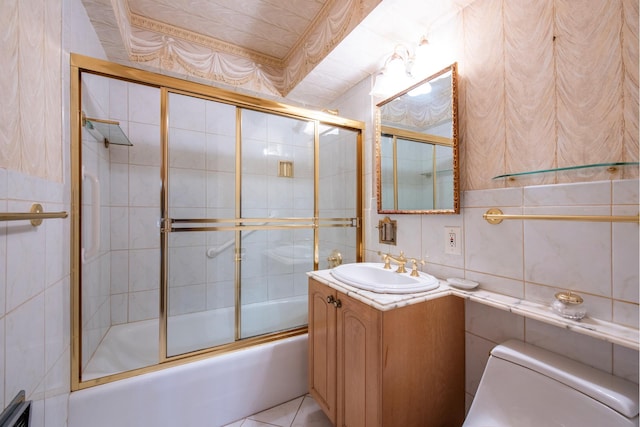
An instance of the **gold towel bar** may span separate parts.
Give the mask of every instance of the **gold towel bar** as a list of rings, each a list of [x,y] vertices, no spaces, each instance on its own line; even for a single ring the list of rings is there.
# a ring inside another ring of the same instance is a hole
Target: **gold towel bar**
[[[499,208],[491,208],[483,216],[484,219],[491,224],[499,224],[504,220],[508,219],[525,220],[550,220],[573,221],[602,222],[623,222],[640,223],[640,215],[632,216],[601,216],[595,215],[591,216],[587,215],[558,215],[512,214],[504,214]]]
[[[42,222],[43,219],[60,218],[65,218],[69,215],[65,211],[59,212],[52,212],[44,213],[41,205],[37,203],[34,203],[31,208],[30,212],[26,213],[0,213],[0,221],[29,220],[33,226],[39,226]]]

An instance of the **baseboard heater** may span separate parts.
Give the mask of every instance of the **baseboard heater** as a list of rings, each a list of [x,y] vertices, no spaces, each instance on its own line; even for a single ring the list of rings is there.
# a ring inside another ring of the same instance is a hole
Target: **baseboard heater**
[[[3,411],[0,415],[0,427],[29,427],[31,401],[25,401],[25,391],[21,390],[14,398],[11,402]]]

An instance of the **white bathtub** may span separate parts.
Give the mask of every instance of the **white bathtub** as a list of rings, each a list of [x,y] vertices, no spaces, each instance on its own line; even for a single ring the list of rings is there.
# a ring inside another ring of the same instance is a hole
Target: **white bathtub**
[[[68,427],[130,426],[141,427],[158,427],[221,426],[307,393],[307,334],[298,336],[212,357],[207,359],[74,392],[70,394]],[[133,363],[142,366],[156,363],[157,357],[157,321],[147,321],[112,327],[91,362],[96,370],[84,379],[130,368]],[[284,322],[291,321],[292,316],[302,315],[306,324],[306,296],[289,301],[288,309],[283,308],[284,301],[253,311],[247,310],[243,329],[277,321]],[[205,328],[194,328],[203,318],[214,314],[205,312],[176,317],[175,331],[197,331],[200,339],[219,339],[201,331]],[[183,343],[174,343],[184,349]],[[300,312],[304,300],[304,313]],[[257,328],[250,332],[260,333]]]
[[[118,325],[111,327],[83,371],[82,379],[87,380],[157,364],[158,360],[158,319],[153,319]],[[168,355],[177,355],[223,344],[233,342],[235,332],[233,307],[217,309],[168,317]],[[250,337],[307,324],[307,295],[290,298],[250,304],[242,307],[242,337]]]

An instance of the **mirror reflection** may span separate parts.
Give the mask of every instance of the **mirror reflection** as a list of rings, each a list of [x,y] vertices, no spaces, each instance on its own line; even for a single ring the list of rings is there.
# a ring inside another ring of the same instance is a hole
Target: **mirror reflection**
[[[459,213],[459,188],[457,120],[457,85],[456,64],[452,64],[434,75],[377,105],[376,157],[377,161],[378,213]]]

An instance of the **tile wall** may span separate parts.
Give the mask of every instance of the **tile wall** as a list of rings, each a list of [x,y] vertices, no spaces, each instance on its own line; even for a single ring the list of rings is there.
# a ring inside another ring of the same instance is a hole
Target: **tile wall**
[[[26,390],[27,398],[34,400],[32,427],[45,425],[45,414],[51,425],[64,425],[66,418],[66,406],[69,389],[70,323],[69,296],[70,292],[68,247],[69,219],[51,219],[34,228],[28,221],[0,223],[0,315],[0,378],[4,379],[0,386],[0,402],[4,408],[20,390]],[[68,204],[64,202],[64,185],[17,172],[0,169],[0,212],[28,212],[32,203],[41,203],[45,211],[68,211]]]
[[[549,304],[558,290],[570,289],[583,296],[590,317],[638,329],[639,250],[638,225],[631,223],[609,223],[518,220],[491,225],[481,217],[488,208],[499,207],[506,213],[580,215],[637,215],[639,211],[638,180],[623,180],[525,187],[509,189],[467,191],[463,197],[464,209],[460,224],[463,230],[464,258],[454,268],[446,258],[434,259],[439,265],[431,268],[445,277],[455,275],[480,282],[482,288],[523,299]],[[468,301],[466,308],[467,350],[466,390],[470,398],[475,393],[490,347],[509,338],[516,338],[558,352],[576,360],[638,383],[638,352],[619,346]],[[423,217],[423,242],[437,251],[438,239],[428,238],[433,229],[433,221]]]
[[[70,222],[69,218],[45,220],[39,227],[34,228],[27,222],[0,223],[0,379],[0,404],[4,407],[20,389],[24,389],[28,399],[33,400],[31,426],[65,427],[67,418],[67,403],[70,386]],[[12,136],[14,142],[28,150],[33,146],[44,155],[49,166],[42,166],[43,157],[34,157],[35,162],[22,169],[14,164],[0,167],[0,211],[28,211],[33,202],[41,203],[46,211],[70,211],[68,90],[69,86],[69,51],[101,58],[105,56],[80,0],[28,1],[2,3],[2,15],[13,23],[2,28],[25,35],[34,29],[43,29],[43,19],[47,22],[47,35],[43,32],[29,45],[31,49],[20,49],[33,62],[26,66],[37,71],[31,75],[15,70],[6,74],[4,81],[16,94],[36,99],[44,95],[50,100],[57,98],[58,108],[46,102],[43,118],[24,120],[23,124],[38,131]],[[14,6],[21,8],[20,20],[15,20],[6,8]],[[48,149],[42,150],[44,140],[33,137],[43,131]],[[46,95],[36,88],[46,86]],[[36,116],[44,111],[36,106]],[[32,177],[46,173],[46,178]],[[13,56],[13,50],[5,50]],[[28,106],[23,112],[31,112]]]
[[[159,227],[160,211],[160,89],[112,79],[100,78],[107,81],[108,92],[104,95],[108,102],[107,119],[117,121],[133,145],[129,147],[113,145],[109,146],[109,174],[106,184],[109,190],[106,194],[109,210],[103,222],[106,228],[106,238],[109,242],[110,276],[110,325],[158,318],[160,247]]]
[[[583,295],[591,317],[637,328],[639,315],[639,231],[637,223],[613,223],[534,221],[506,221],[498,225],[490,225],[481,216],[491,207],[499,207],[506,213],[547,213],[593,215],[635,215],[639,214],[640,186],[637,179],[560,184],[466,191],[462,195],[461,215],[391,215],[398,223],[397,246],[379,244],[376,223],[384,216],[377,214],[376,206],[372,126],[367,126],[365,162],[366,207],[365,257],[367,261],[379,261],[378,251],[397,253],[401,250],[409,257],[424,258],[427,262],[423,270],[438,277],[459,277],[479,281],[481,288],[528,300],[548,303],[558,290],[571,289]],[[470,405],[492,346],[510,338],[517,338],[566,355],[574,359],[638,383],[639,379],[639,352],[476,303],[466,303],[466,383],[467,401]],[[364,81],[355,87],[340,100],[340,114],[371,123],[373,108],[363,108],[362,99],[370,92],[371,82]],[[462,255],[444,254],[445,235],[444,227],[459,226],[462,232]]]

